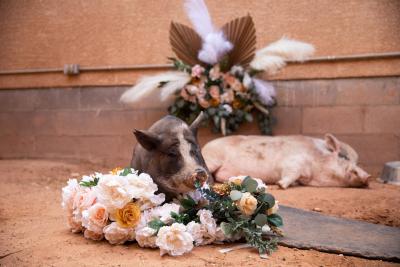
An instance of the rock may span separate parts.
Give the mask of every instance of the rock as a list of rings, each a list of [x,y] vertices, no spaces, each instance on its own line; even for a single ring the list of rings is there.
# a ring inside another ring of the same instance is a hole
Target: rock
[[[394,162],[389,162],[385,163],[381,176],[381,180],[382,180],[386,183],[398,185],[400,185],[400,161],[392,161]]]
[[[400,228],[392,227],[336,217],[324,215],[316,212],[302,210],[285,206],[280,206],[279,214],[283,217],[284,225],[283,230],[286,236],[280,239],[279,244],[285,246],[303,249],[313,249],[321,251],[346,255],[400,262]]]

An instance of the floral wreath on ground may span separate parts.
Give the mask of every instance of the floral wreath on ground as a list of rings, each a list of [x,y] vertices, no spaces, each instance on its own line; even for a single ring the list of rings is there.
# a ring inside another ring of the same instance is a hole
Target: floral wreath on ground
[[[262,134],[271,134],[273,121],[271,114],[271,108],[276,105],[275,90],[272,84],[259,78],[262,74],[268,76],[274,75],[285,66],[288,61],[304,61],[314,53],[314,47],[309,44],[286,38],[281,39],[263,48],[256,51],[256,32],[252,17],[249,15],[235,19],[225,24],[219,29],[214,26],[207,8],[203,0],[185,0],[185,9],[194,29],[179,23],[172,22],[170,29],[170,44],[177,58],[170,58],[177,70],[143,78],[132,88],[126,91],[121,97],[122,102],[129,103],[136,107],[145,107],[149,105],[167,106],[170,113],[190,123],[194,120],[201,111],[205,111],[215,131],[225,135],[236,131],[243,122],[252,122],[255,115]]]
[[[282,219],[277,213],[278,205],[273,196],[267,192],[267,187],[261,180],[243,176],[233,177],[225,184],[216,184],[210,187],[196,182],[196,190],[170,203],[165,203],[165,194],[156,194],[158,188],[149,175],[130,168],[116,169],[107,174],[96,173],[89,176],[83,176],[81,181],[72,178],[62,190],[62,205],[66,213],[67,223],[73,233],[83,233],[85,238],[99,241],[105,239],[112,244],[123,244],[128,241],[136,241],[140,247],[160,248],[160,255],[168,254],[176,257],[189,252],[195,247],[215,243],[230,242],[244,239],[247,245],[258,249],[261,256],[271,253],[276,247],[276,237],[282,234],[279,228],[283,224]]]

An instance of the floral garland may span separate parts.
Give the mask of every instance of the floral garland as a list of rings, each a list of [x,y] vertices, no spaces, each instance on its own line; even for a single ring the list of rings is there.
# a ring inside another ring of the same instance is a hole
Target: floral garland
[[[169,108],[169,112],[190,124],[198,115],[203,110],[212,123],[214,132],[220,132],[224,135],[232,133],[236,131],[243,122],[253,122],[253,115],[256,116],[259,128],[262,134],[272,134],[273,117],[271,115],[270,110],[276,103],[274,90],[272,86],[258,79],[253,78],[255,71],[249,71],[241,66],[236,65],[224,72],[224,68],[222,64],[210,65],[204,67],[199,65],[190,66],[176,59],[172,58],[174,65],[178,70],[186,72],[191,75],[191,81],[176,93],[176,98],[174,102]]]
[[[166,200],[164,194],[156,194],[157,186],[149,175],[130,168],[112,170],[109,174],[96,173],[89,176],[83,176],[80,182],[72,178],[62,190],[62,204],[67,216],[67,223],[72,233],[83,233],[85,238],[99,241],[105,239],[111,244],[117,245],[130,241],[136,241],[140,247],[160,248],[160,255],[168,254],[172,256],[178,256],[189,252],[196,246],[225,242],[230,242],[245,239],[247,244],[258,249],[260,254],[271,253],[276,247],[275,237],[282,234],[278,227],[282,225],[282,218],[276,213],[278,205],[273,196],[266,192],[266,187],[261,180],[243,176],[233,177],[226,183],[212,186],[195,184],[197,190],[171,203],[162,203]]]

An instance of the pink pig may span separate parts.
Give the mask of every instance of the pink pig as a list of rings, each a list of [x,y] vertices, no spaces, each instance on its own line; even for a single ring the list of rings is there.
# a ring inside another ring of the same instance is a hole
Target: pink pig
[[[370,175],[357,166],[358,155],[349,145],[339,141],[332,134],[325,134],[325,140],[304,136],[279,136],[275,137],[263,136],[232,136],[220,138],[207,143],[202,150],[203,156],[210,171],[219,182],[225,182],[230,176],[245,175],[259,178],[268,184],[276,184],[285,189],[296,182],[302,185],[318,186],[355,187],[367,187]]]

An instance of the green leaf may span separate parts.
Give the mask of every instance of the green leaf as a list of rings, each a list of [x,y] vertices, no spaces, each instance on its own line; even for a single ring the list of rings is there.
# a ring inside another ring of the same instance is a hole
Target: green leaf
[[[230,193],[230,198],[234,201],[241,199],[242,195],[242,193],[241,192],[236,190],[232,190]]]
[[[160,228],[166,225],[167,224],[165,224],[159,219],[155,219],[151,221],[148,224],[149,227],[156,230],[158,232]]]
[[[262,213],[258,214],[257,214],[254,220],[255,224],[262,227],[263,226],[268,223],[268,216],[265,214],[260,214]]]
[[[268,222],[272,225],[276,227],[279,227],[283,225],[283,220],[280,215],[276,214],[272,214],[268,216]]]
[[[87,187],[92,187],[97,185],[99,180],[99,178],[98,177],[94,177],[94,179],[90,181],[80,181],[80,183],[78,183],[82,186]]]
[[[264,194],[260,194],[259,199],[260,201],[265,203],[268,204],[268,208],[272,208],[275,204],[275,200],[274,196],[268,193],[262,193]]]
[[[189,196],[187,196],[187,198],[180,199],[182,200],[180,201],[182,206],[183,206],[183,208],[187,210],[192,208],[196,206],[196,203],[194,199]]]
[[[252,193],[256,191],[257,189],[258,184],[255,180],[248,176],[243,180],[242,185],[247,192]]]
[[[120,175],[121,176],[127,176],[128,174],[132,174],[132,171],[130,167],[127,167],[126,169],[125,167]]]
[[[232,235],[233,231],[233,228],[231,224],[225,222],[221,222],[220,226],[224,234],[224,235],[228,236],[228,237]]]

